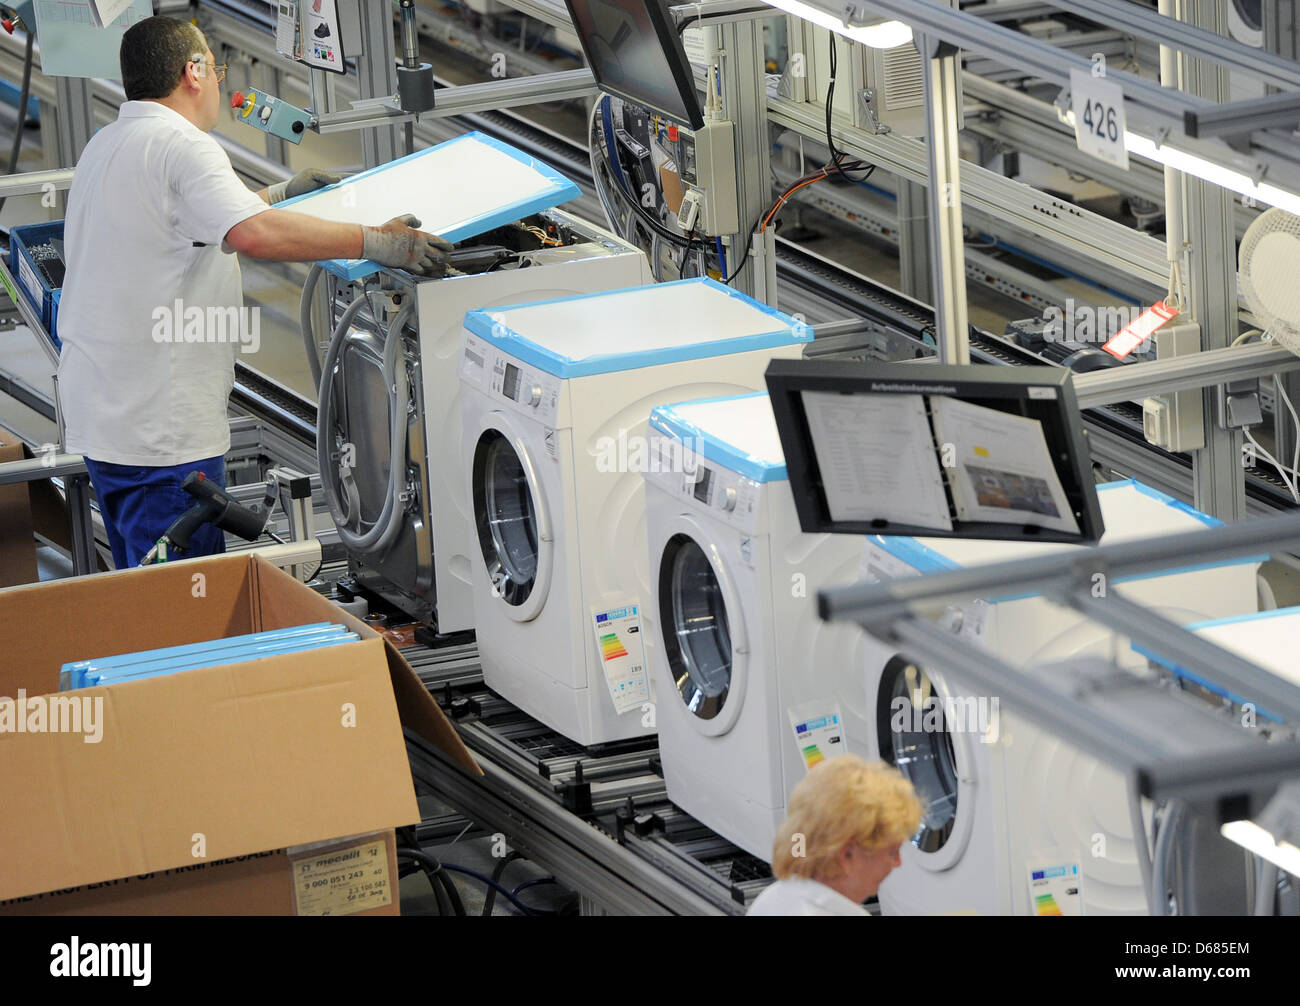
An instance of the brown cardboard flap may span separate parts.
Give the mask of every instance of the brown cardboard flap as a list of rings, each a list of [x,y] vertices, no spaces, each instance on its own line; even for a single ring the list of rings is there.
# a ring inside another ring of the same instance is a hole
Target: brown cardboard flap
[[[403,725],[409,727],[471,774],[482,775],[481,770],[455,730],[417,675],[395,647],[385,640],[386,656],[394,695]],[[286,627],[310,621],[325,620],[339,622],[366,638],[381,638],[370,626],[333,603],[309,591],[296,590],[291,592],[259,591],[259,602],[255,607],[261,614],[261,623],[253,631]],[[268,584],[297,585],[297,581],[278,567],[259,558],[254,558],[255,574]]]
[[[0,899],[141,874],[418,822],[419,814],[381,640],[369,639],[342,646],[64,694],[56,698],[101,702],[102,737],[87,744],[87,733],[0,733],[0,807],[22,810],[0,814]]]
[[[35,551],[33,519],[28,484],[0,485],[0,587],[35,582],[38,576]],[[0,463],[22,460],[25,456],[22,441],[0,427]]]

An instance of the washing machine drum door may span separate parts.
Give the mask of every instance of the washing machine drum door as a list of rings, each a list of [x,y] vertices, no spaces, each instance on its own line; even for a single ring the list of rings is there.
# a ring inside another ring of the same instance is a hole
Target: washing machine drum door
[[[877,708],[880,755],[883,760],[896,766],[912,784],[924,807],[921,825],[912,842],[920,852],[932,854],[959,851],[944,848],[950,844],[964,844],[961,826],[970,813],[963,814],[959,802],[960,781],[958,759],[950,726],[944,719],[944,694],[924,671],[901,655],[894,655],[881,674]]]
[[[734,661],[731,607],[735,604],[733,591],[719,563],[690,534],[677,533],[664,545],[659,566],[659,606],[663,640],[669,668],[681,700],[705,733],[721,733],[731,726],[740,705],[738,669]]]
[[[540,556],[539,513],[527,470],[514,446],[506,437],[494,430],[486,432],[479,442],[473,468],[474,513],[480,547],[489,576],[502,600],[513,606],[524,605],[536,589]]]

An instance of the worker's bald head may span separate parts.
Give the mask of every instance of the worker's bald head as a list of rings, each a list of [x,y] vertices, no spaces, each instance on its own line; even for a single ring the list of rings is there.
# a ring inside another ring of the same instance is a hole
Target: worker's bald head
[[[172,94],[180,82],[188,61],[208,51],[206,41],[197,27],[186,21],[164,16],[155,16],[138,22],[124,33],[120,49],[120,62],[126,99],[133,100],[165,98]]]

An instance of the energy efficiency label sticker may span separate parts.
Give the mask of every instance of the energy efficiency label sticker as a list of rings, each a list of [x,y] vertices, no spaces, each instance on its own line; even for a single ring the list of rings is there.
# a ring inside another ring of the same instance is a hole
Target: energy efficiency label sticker
[[[809,770],[824,760],[847,752],[842,725],[842,719],[838,703],[828,700],[813,700],[790,708],[788,712],[796,746],[805,765]]]
[[[1031,864],[1028,868],[1028,879],[1031,912],[1036,916],[1079,916],[1084,913],[1081,894],[1082,882],[1079,862]]]
[[[634,709],[639,709],[650,700],[648,680],[645,665],[638,605],[633,604],[607,610],[593,609],[592,613],[597,652],[615,708],[620,715]]]

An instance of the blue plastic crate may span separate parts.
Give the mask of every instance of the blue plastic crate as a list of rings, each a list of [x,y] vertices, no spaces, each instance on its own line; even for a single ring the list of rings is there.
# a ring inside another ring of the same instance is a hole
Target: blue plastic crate
[[[51,299],[51,304],[50,319],[47,328],[49,334],[56,348],[61,349],[61,341],[58,337],[57,332],[57,319],[61,296],[61,288],[53,291]]]
[[[33,308],[40,313],[42,323],[48,331],[52,329],[52,311],[54,287],[47,283],[36,267],[29,248],[46,243],[55,238],[62,239],[64,234],[64,221],[46,223],[25,225],[12,227],[10,231],[10,267],[20,288],[27,297]]]

